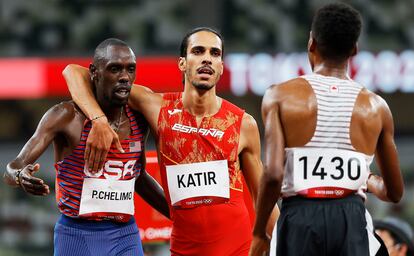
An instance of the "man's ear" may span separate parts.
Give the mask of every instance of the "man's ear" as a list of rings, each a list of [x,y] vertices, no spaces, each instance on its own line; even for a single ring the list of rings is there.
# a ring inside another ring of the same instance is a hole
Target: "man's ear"
[[[91,79],[91,81],[94,81],[96,78],[96,73],[97,69],[95,65],[92,63],[90,63],[89,68],[89,72]]]
[[[314,52],[316,49],[317,42],[316,41],[312,34],[312,32],[311,30],[309,39],[308,44],[308,51],[310,52]]]
[[[180,57],[178,62],[178,66],[181,72],[185,72],[186,68],[186,58],[184,57]]]
[[[408,246],[405,244],[401,244],[401,247],[399,248],[399,252],[403,254],[401,255],[406,255],[408,250]]]

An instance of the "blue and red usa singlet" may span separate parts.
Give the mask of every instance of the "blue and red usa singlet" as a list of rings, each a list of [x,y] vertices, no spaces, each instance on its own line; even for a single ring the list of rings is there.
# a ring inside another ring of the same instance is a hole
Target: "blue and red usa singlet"
[[[141,157],[143,153],[145,134],[147,128],[147,124],[145,120],[140,114],[134,113],[126,106],[126,112],[130,122],[131,133],[127,138],[120,141],[125,153],[120,152],[112,145],[105,161],[104,167],[98,175],[92,175],[86,170],[84,170],[84,153],[87,137],[90,131],[92,125],[90,121],[86,121],[81,135],[80,144],[74,149],[72,153],[56,164],[56,199],[60,212],[66,216],[91,220],[100,220],[109,219],[119,222],[127,222],[133,214],[133,211],[122,212],[123,208],[119,213],[109,211],[99,206],[99,200],[110,200],[111,205],[121,204],[126,201],[133,200],[134,186],[128,190],[115,192],[109,189],[113,186],[102,187],[98,184],[106,184],[105,181],[116,181],[121,186],[127,183],[131,184],[139,174],[141,170]],[[89,201],[94,200],[97,202],[83,202],[86,214],[80,214],[81,200],[81,196],[85,197],[85,191],[84,191],[88,182],[92,182],[89,187],[91,188]],[[94,210],[95,204],[97,208]]]

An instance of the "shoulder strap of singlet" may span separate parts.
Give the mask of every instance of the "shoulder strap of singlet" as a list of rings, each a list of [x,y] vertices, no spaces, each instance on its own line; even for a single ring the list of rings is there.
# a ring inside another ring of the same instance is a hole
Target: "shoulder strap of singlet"
[[[232,103],[224,99],[222,99],[222,105],[221,109],[224,109],[229,110],[239,116],[243,116],[243,115],[245,112],[245,110],[240,108]]]

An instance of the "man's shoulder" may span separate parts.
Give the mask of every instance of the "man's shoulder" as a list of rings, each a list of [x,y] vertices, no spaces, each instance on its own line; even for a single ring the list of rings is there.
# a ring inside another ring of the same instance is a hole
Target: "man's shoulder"
[[[54,112],[58,112],[64,115],[73,115],[77,112],[79,111],[82,112],[79,108],[74,102],[73,100],[68,100],[70,101],[63,101],[59,103],[56,104],[49,109],[53,111]]]
[[[296,77],[298,78],[294,78],[287,81],[276,84],[271,85],[268,90],[272,91],[276,91],[280,93],[286,92],[290,92],[289,93],[293,90],[300,89],[303,87],[305,87],[309,86],[309,84],[306,79],[305,79],[301,77]]]
[[[76,104],[72,101],[65,101],[58,103],[50,108],[47,112],[46,115],[50,118],[48,119],[56,120],[56,122],[63,122],[67,123],[75,119],[82,120],[86,119],[85,115],[83,113]]]
[[[136,122],[139,126],[148,126],[148,123],[145,117],[141,111],[135,110],[128,106],[125,108],[127,108],[134,118]]]
[[[162,95],[163,99],[163,100],[168,101],[175,101],[181,99],[182,95],[182,92],[166,92],[158,95]]]
[[[388,109],[388,105],[384,98],[383,98],[379,95],[365,88],[363,88],[360,92],[359,96],[358,97],[358,104],[367,104],[375,108],[376,109],[384,108]]]
[[[285,100],[301,100],[308,97],[312,92],[311,87],[305,78],[299,77],[277,84],[272,84],[266,91],[263,100],[263,105],[273,105],[284,101]]]
[[[231,102],[225,99],[221,98],[222,102],[222,107],[226,109],[228,111],[235,113],[237,115],[243,115],[245,112],[245,110]]]
[[[246,112],[244,112],[242,119],[242,128],[244,127],[245,129],[242,129],[242,132],[245,130],[247,135],[249,135],[250,131],[258,129],[258,126],[256,121],[254,117],[248,113]]]

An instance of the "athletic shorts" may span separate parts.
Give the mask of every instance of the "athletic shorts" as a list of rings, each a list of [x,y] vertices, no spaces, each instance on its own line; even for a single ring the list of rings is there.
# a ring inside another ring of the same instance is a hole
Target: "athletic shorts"
[[[110,221],[95,221],[76,219],[61,215],[55,226],[54,233],[54,255],[57,256],[128,256],[143,256],[143,251],[139,232],[133,217],[128,223],[118,223]]]
[[[369,249],[368,234],[366,229],[367,223],[365,216],[365,208],[362,198],[356,195],[352,195],[345,198],[339,199],[309,199],[296,196],[283,199],[282,204],[281,213],[277,225],[277,242],[276,255],[281,256],[369,256]]]

